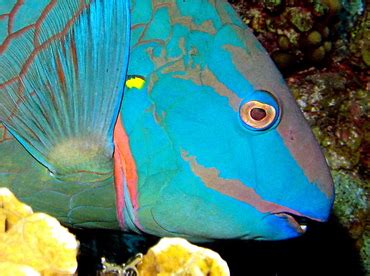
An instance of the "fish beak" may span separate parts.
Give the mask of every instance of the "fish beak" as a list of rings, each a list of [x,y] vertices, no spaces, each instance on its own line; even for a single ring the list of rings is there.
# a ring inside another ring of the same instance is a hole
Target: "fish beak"
[[[276,216],[286,220],[288,223],[297,233],[302,234],[306,233],[309,227],[309,224],[313,222],[313,221],[320,222],[324,222],[324,220],[319,219],[300,216],[294,214],[283,212],[284,213],[279,213],[273,214]]]

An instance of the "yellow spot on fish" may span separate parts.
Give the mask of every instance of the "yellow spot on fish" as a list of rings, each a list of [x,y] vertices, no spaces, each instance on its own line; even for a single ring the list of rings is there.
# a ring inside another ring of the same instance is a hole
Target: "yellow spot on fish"
[[[143,88],[145,84],[145,80],[144,77],[135,75],[136,76],[128,76],[128,77],[125,84],[127,88],[131,89],[132,88],[141,89]]]

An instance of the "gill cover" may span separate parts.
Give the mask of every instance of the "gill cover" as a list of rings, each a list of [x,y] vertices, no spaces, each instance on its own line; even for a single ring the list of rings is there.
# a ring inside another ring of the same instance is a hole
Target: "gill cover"
[[[60,1],[18,1],[15,5],[12,0],[0,6],[0,20],[2,31],[0,35],[0,62],[1,66],[0,77],[0,120],[13,136],[23,145],[26,150],[60,180],[70,181],[93,182],[109,178],[112,174],[113,128],[118,114],[123,92],[123,87],[128,61],[130,28],[129,15],[129,1],[106,0],[85,1],[64,0]]]

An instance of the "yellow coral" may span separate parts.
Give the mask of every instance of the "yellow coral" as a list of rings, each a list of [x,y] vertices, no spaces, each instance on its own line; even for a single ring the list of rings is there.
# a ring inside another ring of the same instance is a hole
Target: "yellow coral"
[[[56,219],[44,213],[33,213],[30,207],[18,201],[12,193],[8,189],[0,188],[0,231],[0,267],[4,267],[1,271],[9,271],[8,275],[23,275],[24,266],[30,267],[42,275],[72,275],[75,271],[77,267],[76,254],[77,256],[78,243],[75,238],[66,228],[62,227]],[[38,274],[29,274],[32,275],[40,275]]]
[[[0,267],[1,275],[4,276],[40,276],[40,273],[31,267],[29,266],[17,264],[6,262],[0,262]]]
[[[149,249],[138,269],[141,276],[152,276],[156,275],[161,276],[170,276],[174,275],[179,276],[201,276],[205,275],[214,276],[226,276],[230,274],[227,264],[217,253],[208,249],[196,246],[181,238],[163,238],[157,245]]]
[[[5,188],[0,188],[0,234],[5,232],[6,230],[11,228],[19,220],[32,214],[33,212],[31,208],[25,204],[18,201],[16,197],[11,193],[9,189]]]

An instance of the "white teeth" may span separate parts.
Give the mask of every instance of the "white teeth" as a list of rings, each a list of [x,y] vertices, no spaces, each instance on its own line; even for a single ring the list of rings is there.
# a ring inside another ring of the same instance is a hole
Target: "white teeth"
[[[306,232],[307,228],[307,225],[300,225],[301,230],[304,232]]]

